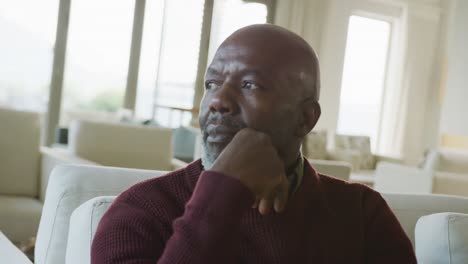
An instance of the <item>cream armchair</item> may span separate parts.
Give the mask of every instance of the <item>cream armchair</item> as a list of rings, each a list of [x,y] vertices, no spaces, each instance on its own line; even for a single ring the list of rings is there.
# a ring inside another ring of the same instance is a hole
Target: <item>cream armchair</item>
[[[12,242],[17,243],[28,239],[36,235],[42,210],[48,178],[53,167],[58,164],[95,164],[95,163],[70,155],[59,149],[57,150],[40,146],[41,129],[40,122],[41,117],[39,113],[0,108],[0,154],[0,231],[6,235]]]
[[[350,178],[351,168],[352,166],[350,162],[337,160],[330,160],[330,154],[327,149],[327,131],[311,131],[306,137],[303,143],[302,148],[303,155],[307,158],[313,167],[319,172],[323,174],[339,178],[348,181]]]
[[[415,167],[397,164],[382,163],[378,165],[376,177],[375,188],[380,191],[389,192],[422,193],[433,193],[468,196],[468,152],[455,150],[443,149],[445,150],[433,150],[429,152],[424,163],[421,167]]]
[[[391,163],[401,163],[401,160],[394,158],[376,155],[371,152],[371,146],[370,137],[366,136],[353,136],[336,134],[334,137],[334,147],[329,153],[329,158],[333,160],[337,160],[349,162],[352,166],[352,170],[350,178],[353,181],[360,182],[372,186],[375,180],[376,168],[379,163],[384,161]]]
[[[344,163],[351,167],[350,177],[348,177],[350,181],[366,184],[372,187],[374,182],[376,170],[376,164],[382,161],[385,161],[393,163],[401,163],[401,160],[393,158],[376,155],[371,153],[370,140],[369,136],[360,136],[334,135],[334,144],[328,144],[328,136],[326,131],[313,131],[306,136],[303,146],[303,152],[305,156],[312,160],[318,161],[320,160],[324,161],[327,166],[342,166]]]
[[[131,168],[161,170],[170,170],[179,168],[185,166],[186,163],[173,158],[173,154],[172,139],[173,133],[172,129],[168,128],[146,126],[121,123],[110,123],[79,120],[75,120],[70,123],[68,141],[68,154],[100,165],[109,166]]]
[[[35,235],[37,229],[42,208],[42,203],[39,198],[40,194],[40,154],[39,150],[40,146],[40,114],[32,112],[19,111],[10,109],[0,108],[0,223],[0,229],[12,242],[17,242],[25,240]]]
[[[139,182],[152,177],[157,177],[165,172],[118,168],[67,165],[57,167],[52,173],[39,230],[36,249],[36,264],[76,263],[85,264],[90,263],[90,246],[97,226],[102,216],[117,195],[124,190]],[[431,243],[431,249],[426,248],[432,241],[425,241],[430,232],[437,230],[446,236],[448,231],[455,232],[453,228],[447,229],[444,221],[437,216],[433,219],[441,225],[427,225],[427,217],[418,230],[427,230],[421,236],[415,235],[415,228],[418,228],[417,222],[421,217],[443,212],[468,213],[468,198],[438,195],[384,194],[385,198],[396,215],[405,231],[417,248],[418,258],[431,259],[431,255],[443,256],[447,258],[462,250],[449,252],[443,248],[446,240],[436,242],[440,246],[435,253],[427,250],[434,250],[434,243]],[[458,249],[466,249],[468,245],[462,240],[456,240],[457,236],[453,236],[454,240],[449,242]],[[433,261],[423,263],[438,263]],[[452,219],[450,216],[443,219]],[[461,229],[467,225],[461,225]]]

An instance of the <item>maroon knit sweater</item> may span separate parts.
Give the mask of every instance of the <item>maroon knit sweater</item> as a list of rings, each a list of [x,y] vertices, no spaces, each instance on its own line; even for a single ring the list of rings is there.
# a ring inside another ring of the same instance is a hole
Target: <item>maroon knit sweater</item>
[[[201,161],[196,161],[185,168],[135,185],[118,197],[101,220],[93,241],[91,257],[94,264],[114,263],[140,264],[171,263],[377,263],[416,263],[412,245],[396,218],[380,194],[363,185],[349,183],[319,174],[306,162],[301,186],[289,199],[286,210],[282,214],[273,213],[263,216],[251,207],[254,201],[251,192],[239,181],[231,177],[211,171],[202,171]]]

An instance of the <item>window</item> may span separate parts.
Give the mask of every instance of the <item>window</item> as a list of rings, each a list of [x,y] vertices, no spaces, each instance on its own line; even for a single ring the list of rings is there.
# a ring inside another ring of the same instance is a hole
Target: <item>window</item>
[[[383,95],[386,75],[386,70],[391,26],[389,22],[358,16],[351,16],[349,22],[346,49],[342,81],[341,90],[339,115],[337,132],[341,134],[358,135],[365,135],[370,136],[372,150],[375,151],[379,138],[379,129],[381,120]]]
[[[108,0],[80,0],[71,2],[70,19],[66,59],[62,105],[61,125],[65,125],[78,113],[91,112],[93,117],[99,111],[115,112],[122,106],[126,85],[129,61],[133,16],[135,1],[129,0],[118,1]]]
[[[155,105],[188,108],[192,108],[195,82],[197,70],[198,59],[200,48],[200,41],[202,25],[204,0],[171,0],[166,2],[165,17],[159,62],[159,66],[155,91]],[[177,126],[176,120],[180,120],[182,112],[173,113],[178,116],[172,116],[171,110],[162,108],[158,108],[155,114],[155,121],[162,125],[169,126]],[[191,117],[186,115],[181,122],[187,124]]]
[[[4,104],[17,108],[38,111],[46,111],[47,106],[53,59],[53,52],[55,40],[55,34],[57,22],[59,0],[45,0],[41,1],[31,0],[0,0],[0,34],[1,38],[0,45],[0,104]]]
[[[238,29],[248,25],[266,23],[267,21],[267,7],[265,4],[257,3],[249,3],[248,1],[238,0],[215,0],[213,10],[213,19],[210,37],[210,46],[208,60],[210,62],[220,44],[231,34]]]
[[[153,117],[158,124],[166,126],[174,126],[178,125],[177,121],[187,124],[191,118],[190,114],[182,116],[184,112],[173,112],[165,106],[192,109],[193,99],[201,36],[204,0],[193,0],[189,1],[183,0],[168,0],[157,3],[150,3],[153,1],[147,1],[142,49],[139,84],[137,96],[137,117],[142,118]]]
[[[154,93],[157,81],[157,73],[159,69],[159,61],[161,50],[161,44],[164,11],[164,1],[160,0],[156,1],[146,1],[145,11],[141,52],[137,93],[135,115],[141,119],[153,119],[154,103]]]

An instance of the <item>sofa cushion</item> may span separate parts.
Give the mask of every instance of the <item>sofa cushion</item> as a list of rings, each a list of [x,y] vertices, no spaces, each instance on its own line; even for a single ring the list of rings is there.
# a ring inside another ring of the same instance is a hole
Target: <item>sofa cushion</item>
[[[374,156],[371,152],[370,137],[366,136],[357,136],[339,135],[335,135],[335,143],[336,149],[341,150],[352,150],[358,152],[360,156],[359,168],[357,169],[364,170],[371,170],[375,169],[376,160]]]
[[[439,161],[437,171],[467,174],[468,177],[468,151],[443,149],[445,150],[439,150]]]
[[[93,239],[99,223],[102,217],[112,203],[116,196],[102,196],[91,199],[84,203],[74,210],[70,218],[70,225],[67,245],[66,254],[66,264],[74,264],[91,263],[90,257],[91,253],[90,251]]]
[[[418,262],[428,264],[436,263],[459,264],[468,263],[468,215],[459,213],[438,213],[421,217],[417,222],[415,231],[416,247],[416,253],[418,258]]]
[[[468,196],[468,174],[464,174],[445,172],[436,172],[433,178],[433,193],[437,193],[455,195],[464,196]]]
[[[0,229],[11,241],[16,242],[24,241],[36,235],[38,229],[42,208],[42,203],[38,200],[33,198],[17,196],[8,196],[0,195]]]
[[[14,195],[34,197],[38,196],[38,185],[40,158],[39,150],[40,144],[40,115],[37,113],[13,110],[0,107],[0,194]]]

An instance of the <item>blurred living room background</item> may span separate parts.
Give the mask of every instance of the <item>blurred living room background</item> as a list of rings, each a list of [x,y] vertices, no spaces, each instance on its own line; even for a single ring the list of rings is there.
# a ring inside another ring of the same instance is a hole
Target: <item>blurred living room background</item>
[[[55,238],[57,208],[63,205],[57,192],[61,185],[49,182],[69,165],[162,171],[178,169],[201,156],[201,137],[198,126],[198,108],[204,91],[203,76],[217,48],[228,35],[247,24],[272,23],[289,29],[303,37],[318,53],[321,69],[321,119],[304,141],[303,153],[318,171],[348,181],[362,183],[384,193],[468,195],[468,1],[462,0],[40,0],[0,0],[0,232],[39,263],[64,263],[65,251],[49,253],[54,247],[66,247],[70,213],[85,200],[67,209],[67,221],[61,230],[65,235]],[[468,202],[459,210],[468,212]],[[102,185],[110,184],[115,180],[107,179]],[[118,195],[105,192],[99,195]],[[29,251],[36,244],[36,252]]]

